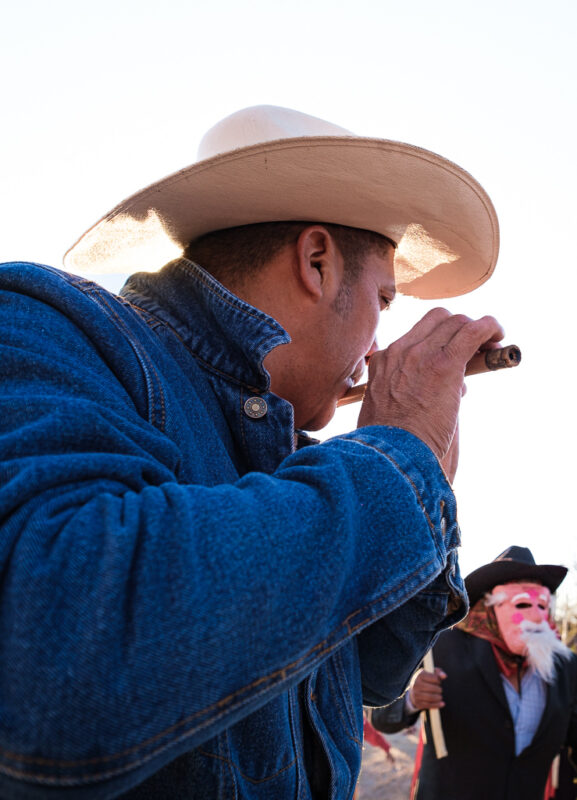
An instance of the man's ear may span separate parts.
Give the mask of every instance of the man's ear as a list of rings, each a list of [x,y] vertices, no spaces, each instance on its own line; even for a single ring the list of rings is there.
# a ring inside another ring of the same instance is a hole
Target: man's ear
[[[306,227],[300,234],[296,244],[297,268],[297,278],[302,288],[316,301],[320,300],[334,281],[339,281],[342,270],[342,259],[333,239],[327,230],[320,225]]]

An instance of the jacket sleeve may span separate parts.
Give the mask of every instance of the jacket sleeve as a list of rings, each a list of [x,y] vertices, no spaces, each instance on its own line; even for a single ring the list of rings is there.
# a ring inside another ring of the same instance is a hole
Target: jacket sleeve
[[[417,722],[420,712],[409,713],[406,708],[405,695],[404,695],[386,707],[373,708],[371,712],[371,721],[374,728],[385,733],[395,733],[412,726]]]
[[[152,760],[159,766],[234,724],[295,683],[355,635],[364,643],[365,683],[372,701],[387,702],[398,696],[436,634],[464,614],[466,601],[456,559],[458,532],[454,497],[435,457],[421,441],[401,429],[367,428],[294,453],[271,475],[255,473],[214,486],[179,481],[180,445],[149,420],[151,407],[166,415],[166,406],[150,390],[144,401],[134,391],[136,372],[127,342],[105,318],[95,317],[89,301],[52,291],[49,284],[27,294],[7,278],[0,288],[0,679],[0,773],[16,783],[24,781],[49,798],[51,787],[93,787]]]

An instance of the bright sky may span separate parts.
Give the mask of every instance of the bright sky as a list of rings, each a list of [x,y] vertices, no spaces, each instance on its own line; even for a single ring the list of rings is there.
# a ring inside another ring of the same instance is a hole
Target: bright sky
[[[469,379],[462,412],[462,455],[455,487],[463,536],[461,563],[464,574],[491,560],[509,544],[529,545],[539,563],[577,563],[573,499],[577,445],[573,374],[567,350],[574,340],[577,288],[575,249],[577,173],[575,151],[577,5],[574,0],[445,0],[265,1],[104,0],[90,5],[73,0],[20,0],[4,8],[0,30],[0,261],[31,260],[61,266],[63,254],[82,232],[125,197],[152,182],[193,162],[201,135],[219,119],[243,107],[264,103],[291,107],[340,124],[358,134],[396,139],[433,150],[463,166],[481,182],[494,202],[501,224],[501,251],[494,277],[477,292],[445,303],[447,308],[474,316],[494,314],[507,330],[506,342],[520,345],[524,360],[518,369]],[[383,345],[400,335],[433,304],[401,298],[383,318],[379,336]],[[354,427],[358,407],[339,414],[329,433]],[[123,278],[101,280],[115,290]]]

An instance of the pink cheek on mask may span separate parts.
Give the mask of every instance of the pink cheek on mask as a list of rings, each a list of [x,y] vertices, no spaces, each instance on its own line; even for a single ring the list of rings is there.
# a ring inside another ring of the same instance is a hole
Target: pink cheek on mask
[[[524,618],[523,614],[519,612],[517,612],[512,615],[511,621],[515,624],[518,625]]]

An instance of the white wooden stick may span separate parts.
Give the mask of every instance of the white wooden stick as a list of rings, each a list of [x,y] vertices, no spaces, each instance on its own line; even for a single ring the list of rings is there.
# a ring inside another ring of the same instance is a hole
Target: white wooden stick
[[[560,760],[560,753],[553,760],[551,769],[552,787],[555,789],[559,788],[559,782]]]

